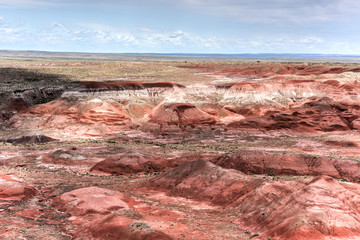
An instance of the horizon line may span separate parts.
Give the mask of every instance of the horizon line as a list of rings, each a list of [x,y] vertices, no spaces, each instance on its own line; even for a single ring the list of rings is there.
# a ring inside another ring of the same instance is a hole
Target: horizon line
[[[287,52],[279,53],[269,52],[253,53],[247,52],[249,53],[208,53],[186,52],[171,52],[167,53],[155,52],[86,52],[78,51],[80,52],[72,51],[59,51],[37,50],[20,50],[4,49],[0,49],[0,52],[27,52],[50,53],[59,53],[82,54],[110,54],[112,55],[117,54],[122,55],[120,54],[129,55],[133,54],[136,55],[171,55],[178,56],[185,55],[192,56],[190,55],[197,56],[207,56],[205,55],[212,56],[230,56],[253,55],[285,55],[302,56],[300,55],[307,56],[314,56],[345,57],[360,57],[360,54],[345,54],[323,53],[293,53]]]

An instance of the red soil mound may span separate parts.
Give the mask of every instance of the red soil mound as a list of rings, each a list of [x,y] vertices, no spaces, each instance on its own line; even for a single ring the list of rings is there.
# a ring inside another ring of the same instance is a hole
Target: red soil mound
[[[74,119],[77,123],[86,124],[94,124],[117,125],[123,125],[131,119],[123,113],[122,109],[122,105],[116,102],[106,102],[102,100],[98,99],[86,100],[75,100],[68,98],[63,98],[44,104],[35,106],[29,109],[28,113],[33,115],[42,116],[46,115],[55,116],[63,116],[63,120],[68,119]]]
[[[344,160],[339,160],[334,162],[334,166],[337,170],[341,176],[341,177],[345,179],[353,182],[360,183],[360,163],[356,161]]]
[[[197,161],[195,162],[187,163],[151,179],[149,184],[166,190],[169,194],[201,200],[207,200],[219,205],[236,207],[241,217],[238,222],[244,228],[260,234],[261,239],[269,238],[274,239],[324,239],[328,237],[338,237],[349,238],[360,235],[360,209],[358,192],[360,188],[354,185],[352,189],[327,176],[321,176],[308,180],[296,180],[265,183],[262,179],[248,176],[236,170],[226,170],[205,161]]]
[[[333,131],[346,131],[354,128],[352,121],[360,117],[359,111],[352,106],[341,104],[327,97],[319,99],[309,99],[309,101],[299,106],[293,106],[288,110],[278,113],[271,114],[266,116],[248,118],[243,120],[231,123],[227,126],[235,128],[252,128],[264,130],[274,130],[285,129],[304,132],[313,132],[322,131],[326,132]]]
[[[359,197],[356,193],[348,189],[330,177],[325,176],[321,176],[310,180],[302,180],[273,183],[266,184],[250,194],[238,200],[239,208],[243,214],[245,222],[254,227],[253,231],[264,233],[260,236],[266,237],[269,236],[273,239],[326,239],[326,237],[351,238],[355,236],[360,236],[360,226]]]
[[[141,119],[147,114],[151,113],[151,112],[153,109],[154,108],[147,104],[143,104],[131,103],[127,105],[125,110],[124,111],[131,119],[136,121]]]
[[[183,88],[184,86],[176,83],[168,82],[156,82],[152,83],[132,82],[85,82],[72,89],[81,92],[103,91],[113,91],[134,90],[138,90],[152,88],[170,88],[179,87]]]
[[[207,113],[217,118],[222,118],[236,116],[240,116],[237,114],[233,114],[235,113],[217,104],[206,103],[208,104],[202,104],[199,106],[199,110],[200,109],[206,113]]]
[[[257,151],[248,151],[244,150],[233,154],[229,156],[224,156],[212,159],[211,161],[215,164],[224,168],[235,169],[248,174],[262,174],[285,175],[306,175],[311,176],[326,175],[338,178],[342,178],[352,182],[359,183],[360,181],[360,165],[357,161],[343,160],[333,160],[328,158],[303,155],[279,154],[274,154]],[[347,144],[346,147],[350,147]]]
[[[113,240],[123,239],[126,240],[148,240],[152,239],[161,240],[169,240],[174,239],[166,234],[160,231],[153,228],[147,224],[142,222],[137,222],[120,215],[114,214],[103,218],[99,220],[94,221],[88,224],[86,224],[85,228],[75,234],[78,238],[85,239]]]
[[[158,124],[164,126],[175,125],[182,129],[186,128],[187,126],[206,125],[213,125],[218,121],[215,117],[208,114],[202,111],[195,106],[191,104],[181,103],[165,103],[167,104],[162,104],[155,108],[152,113],[147,116],[148,122]]]
[[[122,106],[119,104],[113,103],[111,104],[103,104],[99,106],[93,107],[91,107],[84,111],[81,116],[77,119],[79,123],[92,125],[93,124],[118,125],[125,125],[125,123],[130,121],[129,117],[123,113]]]
[[[129,209],[129,203],[134,201],[131,198],[117,191],[110,190],[97,187],[88,187],[86,188],[82,188],[65,193],[54,199],[53,205],[61,211],[66,211],[73,215],[100,214],[108,214],[117,210],[122,209]]]
[[[135,203],[133,199],[120,192],[96,187],[87,187],[68,192],[61,195],[53,200],[53,206],[57,208],[61,211],[65,211],[76,217],[73,223],[82,226],[72,234],[77,238],[82,239],[129,239],[127,240],[137,239],[141,240],[152,239],[170,240],[173,239],[164,233],[153,228],[145,223],[137,221],[143,217],[132,207]]]
[[[0,174],[0,200],[6,200],[19,201],[28,199],[33,197],[37,195],[37,190],[34,188],[18,181],[6,175]]]
[[[130,128],[131,120],[123,111],[123,105],[114,101],[106,101],[99,99],[90,99],[92,100],[83,99],[61,98],[48,103],[34,106],[30,108],[25,112],[14,116],[6,125],[10,128],[24,128],[24,130],[30,129],[33,131],[38,128],[45,129],[62,129],[61,134],[68,136],[88,136],[95,137],[114,134],[114,132]]]
[[[164,159],[154,155],[147,155],[147,156],[137,153],[126,153],[116,156],[110,157],[98,163],[90,169],[90,171],[99,172],[103,172],[115,175],[132,174],[140,172],[146,172],[159,171],[163,169],[165,164],[164,163]]]
[[[170,195],[174,195],[208,201],[222,205],[226,205],[230,204],[241,196],[248,193],[262,184],[262,180],[253,178],[235,170],[224,169],[204,160],[200,160],[187,163],[161,174],[150,181],[151,186],[158,188],[166,189]]]
[[[185,154],[179,157],[171,158],[164,158],[159,156],[153,155],[148,155],[137,153],[133,153],[129,152],[114,156],[110,157],[98,163],[90,169],[90,171],[108,173],[113,175],[117,175],[132,174],[142,172],[158,172],[176,167],[184,163],[194,161],[200,159],[213,159],[215,156],[205,156],[198,154],[193,155]]]
[[[63,149],[56,150],[47,154],[42,157],[42,162],[47,163],[53,164],[72,165],[81,165],[86,159],[86,158],[78,154],[75,150],[70,148],[71,149],[65,150],[61,150]]]
[[[274,154],[266,153],[258,151],[245,151],[245,150],[233,154],[229,156],[223,156],[213,161],[215,164],[224,168],[229,168],[238,170],[247,174],[258,174],[291,175],[309,175],[313,176],[322,175],[327,175],[339,178],[340,176],[334,165],[334,161],[330,159],[322,157],[317,157],[302,155]]]
[[[356,130],[360,130],[360,119],[355,119],[351,121],[350,126],[351,128]]]
[[[263,102],[265,103],[249,104],[248,104],[244,106],[232,105],[228,105],[224,106],[225,109],[234,113],[239,114],[245,117],[255,117],[273,114],[279,112],[286,110],[286,108],[282,105],[275,102],[267,101]]]

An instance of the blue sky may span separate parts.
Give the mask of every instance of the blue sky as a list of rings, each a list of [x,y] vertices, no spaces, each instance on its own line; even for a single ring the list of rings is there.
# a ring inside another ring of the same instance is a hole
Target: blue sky
[[[60,0],[0,0],[0,49],[89,52],[106,52],[197,53],[312,53],[337,54],[360,54],[360,1],[356,0],[195,0]]]

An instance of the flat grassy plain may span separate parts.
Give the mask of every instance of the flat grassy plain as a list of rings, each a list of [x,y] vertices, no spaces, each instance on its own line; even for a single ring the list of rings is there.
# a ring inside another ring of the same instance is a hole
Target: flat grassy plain
[[[272,57],[228,57],[208,56],[204,57],[194,56],[170,55],[132,54],[113,54],[69,53],[32,52],[4,51],[0,51],[0,67],[5,68],[20,68],[42,74],[54,74],[63,76],[72,81],[140,81],[147,82],[170,81],[182,84],[203,83],[209,82],[210,78],[206,75],[207,71],[216,70],[224,68],[234,68],[248,66],[256,66],[275,62],[279,64],[286,63],[297,63],[301,64],[305,62],[309,64],[332,65],[348,67],[357,66],[358,58],[324,58],[280,57],[276,58]],[[204,68],[191,68],[197,65],[202,65]]]
[[[55,74],[63,76],[72,81],[128,81],[149,82],[170,81],[185,84],[190,84],[194,82],[205,82],[209,79],[201,75],[195,75],[193,74],[199,71],[180,68],[177,66],[183,63],[175,62],[95,62],[91,61],[81,62],[76,61],[72,62],[54,61],[56,62],[46,61],[22,62],[8,62],[0,62],[0,67],[9,68],[18,68],[43,74]]]

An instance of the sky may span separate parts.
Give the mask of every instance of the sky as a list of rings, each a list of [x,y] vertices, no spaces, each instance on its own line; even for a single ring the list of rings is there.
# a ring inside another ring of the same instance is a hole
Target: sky
[[[129,53],[217,53],[231,54],[252,53],[308,53],[331,54],[360,54],[360,0],[355,0],[0,0],[0,50],[30,50],[74,52]]]

